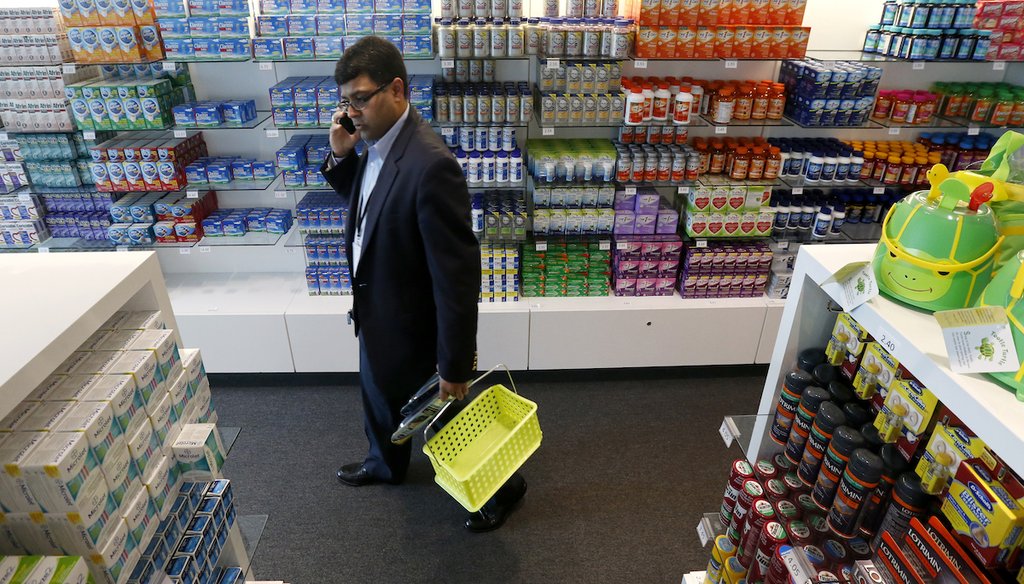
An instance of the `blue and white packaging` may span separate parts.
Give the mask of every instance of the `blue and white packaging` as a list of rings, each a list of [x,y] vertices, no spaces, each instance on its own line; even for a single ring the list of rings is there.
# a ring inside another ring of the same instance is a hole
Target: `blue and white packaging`
[[[122,519],[113,531],[105,546],[100,549],[98,554],[93,554],[88,558],[93,569],[91,571],[95,577],[100,576],[104,578],[98,581],[110,584],[116,584],[123,581],[122,575],[136,562],[141,553],[137,546],[133,548],[127,544],[130,537],[127,524]]]
[[[402,18],[402,30],[404,35],[431,35],[433,23],[429,14],[404,14]]]
[[[28,487],[43,509],[49,513],[79,513],[90,525],[97,515],[104,511],[109,493],[106,482],[84,434],[80,433],[62,433],[50,432],[23,463],[21,470],[25,475]]]
[[[316,16],[312,15],[292,14],[287,17],[287,22],[288,36],[313,36],[317,34],[316,29]]]
[[[165,572],[175,582],[198,582],[199,572],[195,564],[195,559],[188,556],[175,556],[169,560]]]
[[[252,163],[253,176],[254,180],[268,180],[276,177],[276,167],[274,161],[257,161]]]
[[[253,57],[257,60],[282,60],[285,58],[283,38],[257,38],[252,40]]]
[[[285,58],[289,60],[310,60],[314,58],[314,48],[313,39],[309,37],[287,37],[283,39],[284,45]]]
[[[431,10],[431,4],[430,0],[403,0],[403,13],[408,14],[430,14]]]
[[[373,15],[373,26],[372,30],[375,35],[390,36],[402,35],[403,17],[401,14],[378,14]]]
[[[184,17],[188,15],[184,0],[154,0],[154,9],[156,16],[160,18],[167,17]]]
[[[216,41],[216,53],[220,59],[230,60],[234,60],[251,57],[251,48],[249,39],[245,38],[221,38]]]
[[[228,16],[222,16],[217,19],[219,38],[224,39],[243,39],[248,40],[251,36],[249,21],[248,17]]]
[[[259,36],[268,37],[283,37],[288,36],[288,16],[280,15],[263,15],[258,18],[258,32]]]
[[[347,15],[356,14],[372,14],[374,11],[374,4],[373,0],[345,0],[345,11]]]
[[[319,122],[319,113],[317,108],[315,105],[295,107],[295,126],[302,128],[314,128],[318,126]]]
[[[397,14],[401,14],[403,9],[403,0],[374,0],[374,12],[377,14],[388,13]]]
[[[158,22],[160,33],[163,39],[170,39],[191,38],[191,26],[188,18],[183,18],[161,17]]]
[[[401,38],[401,48],[403,56],[421,58],[433,55],[432,41],[432,37],[428,35],[416,35],[414,36],[405,36]]]
[[[374,23],[374,15],[371,13],[364,13],[354,14],[350,13],[346,15],[346,35],[367,35],[372,34]]]
[[[0,489],[6,510],[10,512],[26,513],[42,511],[39,502],[29,489],[25,474],[22,470],[23,466],[46,436],[46,433],[26,432],[4,434],[0,444],[0,456],[6,463],[0,467]]]
[[[213,16],[194,16],[189,19],[190,36],[194,39],[208,38],[219,38],[219,32],[218,23],[219,17]]]
[[[119,423],[114,418],[113,411],[108,403],[84,401],[75,405],[74,409],[67,414],[57,428],[58,432],[80,432],[84,434],[97,460],[101,464],[105,461],[107,454],[116,441],[123,433]]]
[[[195,103],[192,108],[194,112],[195,120],[195,125],[199,127],[216,127],[222,125],[224,121],[222,115],[220,107],[215,103]]]
[[[226,163],[212,162],[207,165],[207,172],[208,182],[212,184],[226,184],[231,182],[230,165]]]
[[[191,57],[195,55],[195,50],[192,38],[180,38],[178,39],[164,39],[163,44],[165,52],[165,56],[169,59],[181,59]]]
[[[259,12],[262,14],[285,15],[290,12],[290,0],[259,0]]]
[[[320,59],[333,59],[340,58],[344,48],[343,37],[339,36],[319,36],[314,38],[314,50],[315,58]]]
[[[315,14],[317,10],[317,0],[290,0],[290,10],[292,14]]]
[[[215,60],[219,58],[220,52],[220,38],[193,38],[192,41],[194,54],[196,58]]]
[[[253,161],[251,160],[241,159],[232,161],[230,168],[231,175],[233,180],[242,180],[246,181],[253,180],[252,167]]]
[[[141,395],[137,390],[134,377],[130,375],[115,375],[111,374],[98,376],[93,383],[89,391],[84,397],[84,401],[98,401],[107,403],[110,407],[116,421],[121,428],[122,432],[126,429],[131,420],[143,406]]]
[[[319,36],[344,36],[346,33],[346,18],[344,14],[318,14],[316,17],[316,34]]]
[[[270,93],[271,107],[294,107],[295,103],[294,98],[294,89],[296,85],[303,78],[293,77],[288,77],[271,87],[269,91]]]

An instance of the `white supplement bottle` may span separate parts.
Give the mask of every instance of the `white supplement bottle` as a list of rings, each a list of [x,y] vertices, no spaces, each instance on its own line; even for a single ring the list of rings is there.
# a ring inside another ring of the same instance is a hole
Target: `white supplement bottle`
[[[643,121],[650,121],[652,117],[654,94],[652,83],[644,83],[642,87],[642,94],[644,98],[644,108]]]
[[[662,82],[658,84],[657,90],[653,94],[653,102],[651,119],[657,121],[666,121],[668,118],[669,105],[671,96],[667,83]]]
[[[641,87],[633,87],[627,97],[625,105],[625,112],[624,123],[627,125],[639,125],[643,123],[645,111],[645,99]]]
[[[693,105],[695,98],[688,90],[689,86],[681,88],[675,95],[673,119],[673,123],[677,125],[688,125],[693,114]]]
[[[833,220],[830,207],[825,206],[821,207],[816,216],[812,233],[812,238],[821,240],[826,238],[830,233]]]

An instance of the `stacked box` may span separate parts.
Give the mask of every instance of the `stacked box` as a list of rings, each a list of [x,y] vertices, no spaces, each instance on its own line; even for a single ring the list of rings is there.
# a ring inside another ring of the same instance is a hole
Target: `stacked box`
[[[295,135],[280,149],[276,153],[277,166],[282,170],[284,187],[291,189],[314,188],[327,186],[326,180],[320,171],[320,166],[330,152],[330,146],[326,135]],[[357,151],[361,151],[361,146],[357,146]]]
[[[749,243],[725,242],[711,241],[706,247],[686,246],[681,267],[679,287],[681,296],[685,298],[750,297],[763,295],[767,284],[772,264],[772,251],[765,242]]]
[[[612,267],[614,292],[616,296],[671,296],[674,292],[680,265],[680,255],[683,245],[680,236],[674,235],[640,235],[624,237],[616,237],[615,241]]]
[[[496,302],[516,302],[519,298],[519,265],[520,257],[518,245],[481,243],[481,290],[480,301],[485,303]]]
[[[602,249],[601,242],[552,240],[545,242],[547,247],[546,251],[537,251],[535,244],[528,242],[524,247],[521,262],[522,281],[521,286],[522,295],[526,297],[539,296],[607,296],[610,290],[611,251]]]
[[[175,124],[179,126],[204,128],[246,124],[257,117],[255,100],[228,100],[226,101],[213,101],[191,102],[177,105],[172,108]]]
[[[686,195],[685,202],[680,201],[685,215],[685,231],[688,236],[698,238],[729,237],[761,237],[770,235],[774,226],[774,213],[772,208],[768,206],[772,187],[761,185],[741,185],[697,186],[691,187]]]
[[[679,214],[674,210],[663,200],[655,189],[648,187],[642,187],[634,190],[616,190],[614,197],[615,221],[613,231],[615,235],[673,235],[677,232]]]
[[[785,106],[785,113],[803,126],[862,126],[871,114],[882,73],[882,68],[851,62],[785,61],[782,66],[778,80],[786,86],[787,100]]]
[[[312,77],[288,77],[270,88],[271,106],[275,125],[279,127],[330,127],[333,113],[338,109],[340,101],[337,85],[332,78],[324,76]]]
[[[186,138],[170,138],[167,134],[158,132],[146,132],[124,137],[119,136],[90,148],[91,163],[90,170],[98,191],[181,191],[187,184],[184,168],[196,159],[207,154],[205,141],[200,133]]]
[[[161,79],[119,80],[98,80],[69,84],[64,90],[70,104],[78,129],[106,130],[125,130],[158,129],[169,127],[174,124],[173,107],[193,97],[194,90],[190,82],[176,86],[171,79]]]
[[[231,209],[218,209],[202,220],[203,233],[209,237],[240,237],[250,233],[256,233],[263,232],[277,234],[283,234],[289,231],[293,222],[290,212],[282,209],[262,208],[235,208]]]

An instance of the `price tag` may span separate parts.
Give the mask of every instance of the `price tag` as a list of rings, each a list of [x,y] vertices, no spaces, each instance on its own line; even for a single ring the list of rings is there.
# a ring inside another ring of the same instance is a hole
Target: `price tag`
[[[454,128],[450,127],[445,127],[441,129],[441,131],[442,135],[446,136],[450,136],[454,135]]]
[[[182,255],[190,255],[191,253],[191,248],[185,247],[181,247],[183,248],[179,248],[179,254]]]
[[[970,136],[975,136],[979,135],[980,131],[980,128],[976,126],[969,126],[967,129],[967,134]]]
[[[177,138],[186,138],[187,136],[187,130],[181,129],[175,129],[173,132],[174,137]]]
[[[275,198],[280,199],[287,198],[288,196],[288,192],[284,190],[275,190],[274,194]]]
[[[690,190],[690,187],[684,186],[679,186],[677,190],[677,194],[684,195],[689,194]]]
[[[86,140],[95,140],[96,136],[95,131],[90,130],[87,130],[83,131],[83,138]]]
[[[993,70],[996,71],[1001,71],[1005,70],[1007,64],[1003,61],[995,61],[997,62],[993,62]]]
[[[545,136],[552,136],[556,133],[554,127],[543,127],[542,130],[542,135]]]
[[[885,193],[885,188],[883,187],[874,187],[873,190],[873,194],[879,195]]]
[[[915,70],[924,70],[925,68],[925,62],[921,61],[917,61],[912,64],[912,69]]]
[[[648,67],[648,61],[643,59],[639,60],[635,60],[634,63],[634,67],[637,69],[647,69]]]
[[[898,352],[900,344],[894,334],[885,328],[880,328],[877,335],[874,340],[877,342],[891,354],[894,354]]]
[[[879,289],[869,262],[853,262],[845,266],[836,272],[822,284],[822,288],[834,297],[843,309],[848,312],[863,304],[878,295]]]
[[[260,62],[258,68],[259,66],[259,70],[266,71],[272,71],[274,66],[272,62]]]
[[[50,248],[48,247],[40,247],[37,249],[38,253],[48,253],[50,252]]]
[[[710,540],[710,536],[705,525],[703,518],[702,518],[697,527],[697,531],[699,539],[701,543],[702,547],[705,547]]]
[[[444,69],[451,69],[455,67],[455,63],[454,59],[445,59],[441,60],[441,67]]]
[[[606,251],[611,249],[611,242],[607,240],[602,240],[600,241],[599,242],[599,250]]]
[[[129,251],[129,247],[125,246],[117,246],[116,249],[117,252],[125,252]]]
[[[901,128],[897,127],[892,127],[888,129],[888,135],[900,135],[901,131]]]
[[[616,242],[616,249],[619,250],[624,250],[628,249],[628,244],[625,242],[619,241],[621,242]]]
[[[727,126],[716,126],[715,129],[715,134],[719,134],[722,135],[727,134],[728,130]]]
[[[558,69],[560,65],[560,60],[556,58],[549,58],[546,65],[548,69]]]
[[[162,70],[165,71],[171,72],[176,70],[176,63],[168,61],[164,61],[162,64]]]
[[[1000,306],[941,311],[934,314],[942,330],[951,369],[959,373],[1016,372],[1020,366],[1010,326],[1004,308]]]
[[[705,239],[699,239],[695,241],[695,246],[698,248],[706,248],[708,245],[708,241]]]
[[[186,194],[186,198],[195,199],[197,199],[199,196],[198,190],[187,190]]]
[[[792,194],[796,195],[800,195],[804,193],[803,187],[793,187],[792,190]]]
[[[723,420],[723,421],[719,429],[720,436],[721,436],[727,448],[731,447],[732,444],[735,438],[730,428],[727,420]]]
[[[637,192],[637,188],[634,184],[630,186],[626,186],[625,189],[625,194],[628,195],[635,195]]]
[[[198,249],[199,253],[210,253],[212,247],[208,246],[198,246]]]
[[[279,133],[278,129],[274,128],[272,129],[267,129],[266,132],[266,137],[269,138],[277,138],[279,137]]]
[[[734,59],[727,59],[725,62],[725,68],[728,69],[737,69],[738,67],[738,61]]]
[[[790,241],[786,240],[783,240],[778,242],[778,246],[780,250],[788,250],[790,247]]]
[[[64,63],[62,66],[62,73],[66,75],[73,75],[76,71],[76,65],[73,63]]]
[[[536,241],[536,251],[538,251],[542,252],[547,250],[547,243],[538,241],[537,243]]]

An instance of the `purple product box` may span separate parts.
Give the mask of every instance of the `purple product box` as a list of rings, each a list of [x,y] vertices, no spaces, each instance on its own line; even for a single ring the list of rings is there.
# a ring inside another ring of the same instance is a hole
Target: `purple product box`
[[[373,17],[373,33],[379,35],[402,35],[402,21],[403,19],[401,14],[375,14]]]
[[[675,235],[667,239],[662,242],[662,257],[679,257],[683,247],[682,239],[677,235]]]
[[[638,214],[657,214],[659,207],[660,195],[656,193],[641,192],[636,195],[634,201],[634,211]]]
[[[258,17],[257,21],[258,25],[258,32],[259,36],[268,37],[281,37],[288,36],[288,17],[279,15],[265,15]]]
[[[178,39],[163,39],[163,43],[165,55],[168,59],[192,57],[195,53],[194,48],[193,39],[189,38],[182,38]]]
[[[636,194],[629,194],[624,191],[615,191],[614,208],[617,211],[635,211],[635,204]]]
[[[672,234],[676,233],[678,226],[679,216],[677,212],[672,210],[659,210],[657,214],[656,227],[656,234]]]
[[[280,60],[284,59],[284,47],[282,38],[257,38],[252,40],[252,49],[254,58],[258,60]]]
[[[655,240],[645,240],[640,242],[640,254],[642,259],[656,260],[660,259],[662,252],[662,242]]]
[[[640,262],[636,260],[620,260],[615,263],[614,270],[618,276],[628,278],[635,278],[639,276],[639,268]]]
[[[638,264],[637,276],[643,278],[652,278],[657,277],[660,263],[659,261],[645,260],[641,260]]]
[[[669,277],[674,279],[678,272],[680,263],[679,260],[663,260],[658,263],[657,273],[661,277]]]
[[[636,280],[635,295],[641,297],[655,296],[656,288],[657,278],[645,278],[643,277]]]
[[[316,29],[316,19],[315,15],[292,14],[287,17],[287,22],[288,36],[314,36],[317,34]]]
[[[613,234],[618,235],[630,235],[634,234],[635,226],[635,214],[630,211],[616,211],[615,220],[615,224],[613,230]]]
[[[166,39],[191,38],[191,26],[188,18],[178,18],[168,17],[166,18],[160,18],[157,23],[162,38]]]
[[[312,60],[314,57],[314,45],[312,37],[288,37],[284,39],[284,46],[285,58],[289,60]]]
[[[635,238],[625,238],[617,241],[615,255],[620,259],[627,259],[638,260],[642,259],[643,242],[639,239]]]
[[[635,296],[636,292],[637,280],[634,278],[616,278],[614,285],[614,294],[617,296]]]
[[[658,277],[655,282],[655,296],[672,296],[674,291],[676,281],[674,277],[670,278]]]
[[[634,234],[641,235],[653,235],[656,229],[657,215],[655,214],[636,214],[634,222]]]
[[[316,34],[320,36],[344,36],[346,33],[346,18],[344,14],[320,14],[316,16]]]

